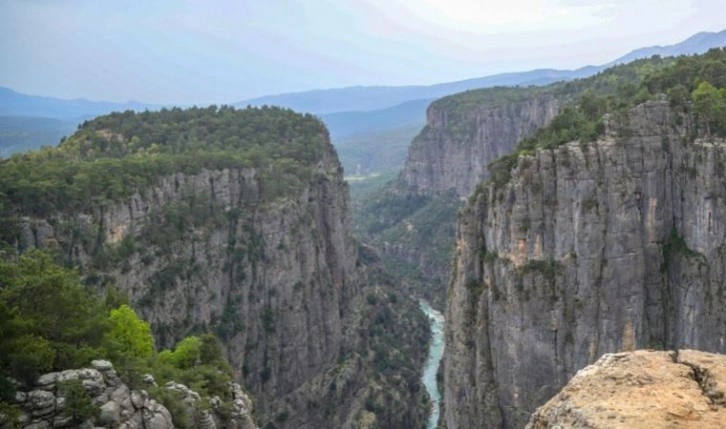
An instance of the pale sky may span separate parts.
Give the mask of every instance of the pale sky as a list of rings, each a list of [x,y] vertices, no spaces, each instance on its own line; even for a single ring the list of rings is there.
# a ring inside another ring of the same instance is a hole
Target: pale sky
[[[674,44],[700,31],[719,31],[726,28],[726,0],[228,0],[0,0],[0,85],[28,94],[115,101],[136,100],[151,103],[229,103],[267,94],[358,85],[397,85],[430,84],[538,68],[570,68],[605,63],[641,46]]]

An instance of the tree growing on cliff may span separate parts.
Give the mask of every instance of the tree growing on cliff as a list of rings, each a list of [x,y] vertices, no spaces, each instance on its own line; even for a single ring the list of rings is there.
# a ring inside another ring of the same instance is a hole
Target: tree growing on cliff
[[[134,310],[127,305],[122,305],[117,309],[111,310],[109,318],[109,328],[104,338],[104,346],[110,358],[121,367],[122,374],[132,385],[139,376],[139,369],[145,366],[143,361],[155,352],[154,342],[149,323],[139,319]]]
[[[706,136],[710,136],[712,131],[718,135],[722,135],[725,130],[723,117],[726,115],[726,89],[719,89],[715,87],[707,81],[702,81],[692,94],[694,109],[703,127],[705,128]]]
[[[185,338],[178,343],[173,351],[169,350],[165,350],[159,353],[159,358],[162,362],[170,364],[178,368],[183,369],[190,368],[199,362],[202,343],[198,336],[190,336]]]
[[[110,326],[105,338],[105,344],[111,356],[118,359],[133,358],[146,358],[150,356],[154,350],[154,342],[149,323],[143,320],[139,319],[134,310],[129,306],[124,304],[117,309],[111,310],[109,318]]]
[[[0,351],[0,371],[7,371],[9,375],[31,384],[41,371],[62,369],[87,364],[93,356],[100,353],[98,346],[104,327],[104,317],[100,303],[89,295],[81,283],[77,272],[57,265],[49,254],[39,251],[32,251],[14,260],[0,261]]]

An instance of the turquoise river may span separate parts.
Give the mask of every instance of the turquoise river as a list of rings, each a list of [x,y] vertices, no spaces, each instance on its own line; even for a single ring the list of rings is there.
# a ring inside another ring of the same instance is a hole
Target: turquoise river
[[[443,336],[444,318],[442,314],[432,308],[426,303],[422,301],[420,304],[422,311],[431,319],[431,324],[432,340],[430,344],[429,353],[423,375],[423,382],[432,402],[432,407],[427,426],[428,429],[435,429],[438,423],[440,412],[440,405],[441,395],[437,385],[436,376],[438,367],[443,356],[445,343]]]

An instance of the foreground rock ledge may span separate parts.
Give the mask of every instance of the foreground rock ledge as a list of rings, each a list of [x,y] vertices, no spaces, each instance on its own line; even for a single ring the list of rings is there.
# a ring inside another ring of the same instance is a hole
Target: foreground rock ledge
[[[533,414],[527,426],[531,429],[550,428],[720,428],[726,427],[726,355],[687,350],[665,352],[644,350],[627,353],[606,354],[595,363],[578,372],[563,390]]]

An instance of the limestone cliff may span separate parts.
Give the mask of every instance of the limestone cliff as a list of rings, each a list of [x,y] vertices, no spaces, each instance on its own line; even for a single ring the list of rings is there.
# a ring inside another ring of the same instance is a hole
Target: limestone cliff
[[[100,275],[110,275],[150,323],[162,346],[167,346],[194,330],[214,330],[223,338],[231,364],[258,399],[260,411],[266,412],[272,408],[270,401],[283,397],[335,361],[342,341],[342,314],[347,307],[347,300],[356,294],[355,269],[356,249],[347,234],[347,189],[340,177],[337,160],[331,151],[330,156],[321,160],[316,178],[298,195],[278,201],[266,202],[255,169],[206,171],[193,175],[179,174],[164,178],[155,186],[138,192],[130,200],[89,213],[74,213],[68,217],[35,221],[30,219],[21,236],[20,247],[43,246],[54,239],[70,258],[81,265],[90,282]],[[203,210],[215,217],[206,222],[183,226],[185,230],[177,231],[173,211]],[[88,247],[77,237],[85,234],[100,235],[106,254],[130,247],[122,260],[100,261],[94,239]]]
[[[480,181],[488,177],[487,165],[501,156],[512,152],[519,140],[550,122],[558,112],[561,103],[552,93],[537,89],[511,88],[483,90],[476,98],[467,93],[452,96],[433,102],[427,110],[427,125],[412,142],[405,165],[399,180],[419,192],[436,194],[455,188],[458,197],[468,197]],[[466,96],[472,97],[472,102],[467,102]]]
[[[285,135],[283,118],[271,118],[269,128],[239,124],[253,130],[228,138],[233,142],[248,139],[283,139],[279,153],[267,160],[254,147],[241,166],[214,168],[185,168],[155,178],[148,186],[139,186],[128,196],[74,210],[58,210],[44,216],[22,216],[12,243],[19,252],[34,247],[54,248],[71,265],[78,266],[88,284],[99,289],[112,282],[129,297],[136,310],[150,322],[159,346],[168,346],[192,332],[212,331],[220,335],[237,380],[254,396],[261,425],[282,428],[344,427],[346,421],[356,422],[365,410],[367,397],[375,404],[376,388],[390,390],[392,407],[367,410],[379,422],[369,427],[414,427],[425,418],[421,399],[424,394],[415,362],[424,360],[426,320],[406,296],[387,304],[390,336],[399,340],[379,355],[372,352],[371,321],[359,316],[368,296],[387,296],[389,289],[359,253],[350,231],[348,191],[338,159],[321,123],[309,116],[298,120],[315,134]],[[135,139],[103,129],[108,144],[133,145]],[[202,120],[213,124],[230,111],[223,109]],[[395,362],[385,359],[410,347],[411,354]]]
[[[550,121],[559,112],[560,100],[551,89],[531,88],[492,88],[450,96],[433,102],[427,110],[427,124],[411,144],[405,166],[398,179],[383,191],[369,198],[356,219],[364,239],[382,250],[396,265],[395,270],[408,273],[398,281],[411,292],[428,300],[437,308],[443,309],[445,290],[450,278],[450,261],[455,232],[455,217],[461,200],[469,195],[480,181],[488,176],[487,165],[499,157],[511,152],[519,140]]]
[[[534,413],[526,427],[530,429],[541,429],[554,427],[619,428],[650,427],[657,428],[722,428],[726,419],[726,356],[689,350],[673,352],[639,351],[628,353],[606,354],[595,363],[579,371],[561,392]]]
[[[606,133],[591,144],[572,143],[519,156],[508,182],[484,185],[459,217],[453,278],[448,293],[446,314],[445,399],[447,429],[483,427],[522,427],[532,412],[563,386],[576,372],[606,353],[652,347],[672,349],[684,347],[726,353],[726,252],[726,143],[719,139],[695,139],[692,116],[673,111],[666,101],[651,101],[630,109],[621,119],[606,119]]]
[[[432,103],[427,112],[427,125],[412,142],[404,169],[397,180],[384,191],[370,198],[356,222],[361,225],[365,239],[381,248],[404,269],[424,273],[415,286],[436,305],[443,302],[448,281],[451,250],[454,246],[455,214],[459,207],[458,201],[468,198],[481,180],[490,177],[489,164],[513,151],[520,141],[534,135],[537,130],[554,120],[558,114],[571,108],[583,97],[591,101],[601,97],[614,99],[631,97],[645,74],[657,71],[673,63],[674,59],[652,58],[611,68],[589,78],[552,84],[545,87],[512,88],[500,87],[470,91],[445,97]],[[430,228],[432,222],[438,227]]]

